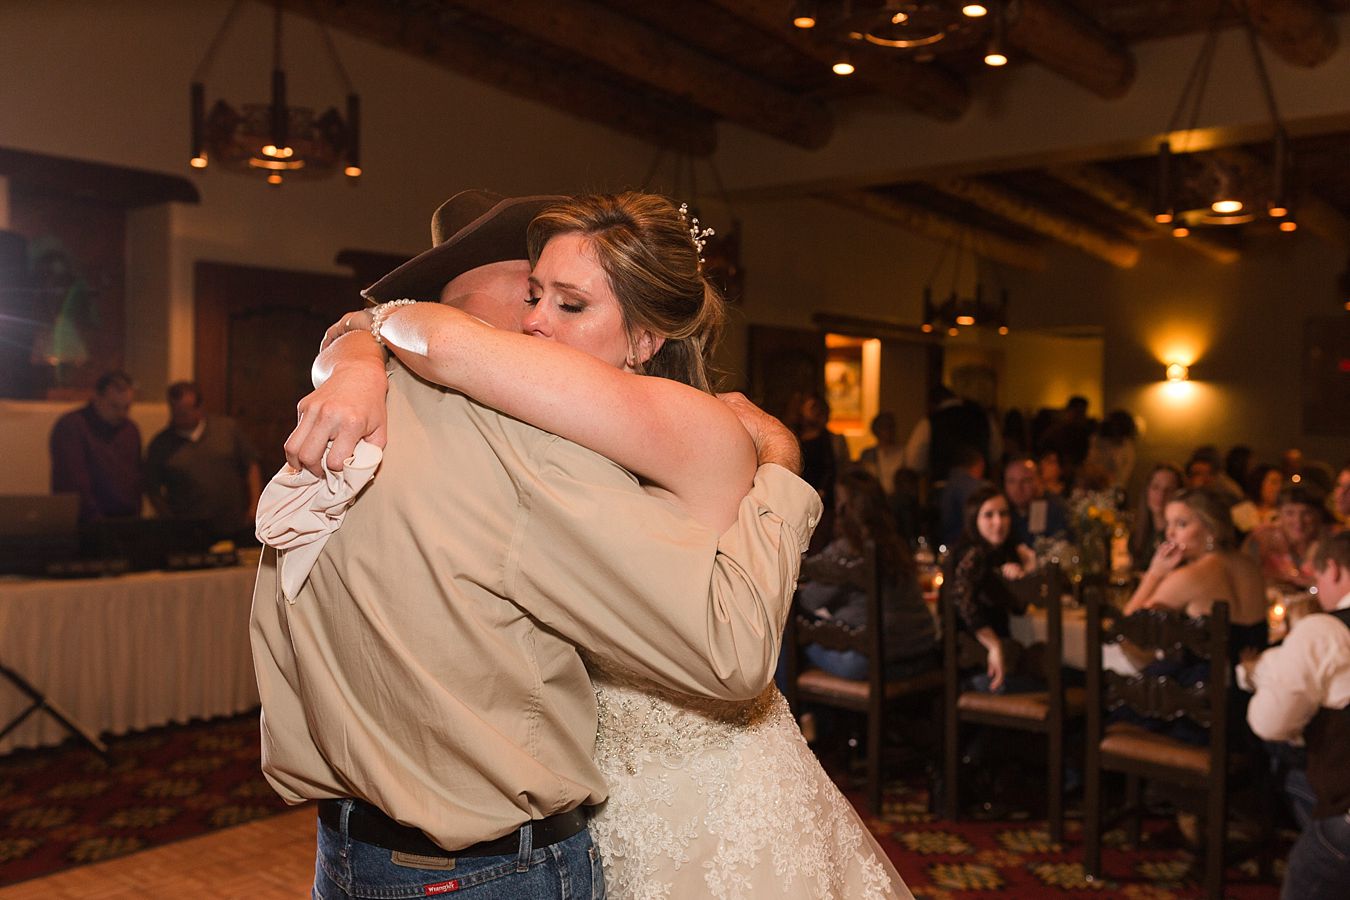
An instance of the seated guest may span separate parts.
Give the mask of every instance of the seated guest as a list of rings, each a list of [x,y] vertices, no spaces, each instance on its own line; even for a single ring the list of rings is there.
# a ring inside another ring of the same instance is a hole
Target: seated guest
[[[963,533],[946,563],[942,588],[942,602],[954,604],[958,624],[963,668],[973,668],[984,653],[983,672],[970,677],[967,684],[968,689],[998,693],[1017,693],[1043,689],[1043,679],[1010,636],[1009,615],[1023,612],[1024,606],[1006,584],[1036,569],[1035,555],[1013,535],[1009,498],[992,486],[983,486],[970,495],[966,503]]]
[[[1307,749],[1307,779],[1315,799],[1311,817],[1289,855],[1281,897],[1287,900],[1320,900],[1350,896],[1350,739],[1350,533],[1327,538],[1316,552],[1313,564],[1321,612],[1304,617],[1281,646],[1263,653],[1249,675],[1255,690],[1246,717],[1254,733],[1269,741],[1291,741],[1302,737]]]
[[[885,581],[882,594],[886,671],[888,678],[905,677],[939,665],[936,624],[921,596],[914,560],[905,542],[900,539],[879,481],[865,469],[855,466],[845,470],[836,487],[835,538],[822,550],[820,556],[846,563],[861,560],[865,544],[873,541]],[[805,581],[798,588],[798,602],[805,609],[848,625],[866,626],[866,596],[849,586],[817,584]],[[844,678],[864,681],[868,676],[868,658],[856,650],[839,651],[808,643],[803,650],[808,663]]]
[[[1259,565],[1268,583],[1306,588],[1314,584],[1313,558],[1324,529],[1325,507],[1320,496],[1300,485],[1291,485],[1281,490],[1276,501],[1277,517],[1275,522],[1258,527],[1245,541],[1243,548]]]
[[[1278,515],[1277,499],[1284,482],[1281,470],[1272,464],[1262,463],[1252,468],[1247,478],[1245,500],[1231,509],[1236,528],[1241,532],[1251,532],[1262,525],[1276,522]]]
[[[1165,507],[1166,540],[1158,547],[1135,592],[1123,610],[1126,615],[1146,608],[1166,608],[1197,618],[1208,614],[1216,601],[1228,602],[1230,612],[1230,650],[1236,659],[1244,648],[1264,648],[1268,642],[1265,587],[1259,568],[1235,547],[1235,532],[1226,504],[1220,496],[1206,490],[1185,490],[1178,493]],[[1209,662],[1189,659],[1180,661],[1157,660],[1146,663],[1149,674],[1171,674],[1185,687],[1207,678]],[[1170,724],[1150,719],[1137,723],[1195,745],[1207,743],[1207,732],[1185,718]]]
[[[875,416],[870,424],[869,429],[876,439],[876,444],[863,450],[859,456],[858,462],[875,476],[888,496],[894,492],[894,477],[904,462],[904,447],[898,441],[894,413],[883,411]]]
[[[232,418],[205,414],[199,386],[185,381],[171,384],[166,393],[170,412],[170,424],[155,436],[149,446],[146,459],[146,482],[148,497],[161,518],[205,520],[213,539],[248,540],[252,534],[261,485],[257,453]]]
[[[1240,502],[1244,495],[1242,488],[1231,479],[1221,467],[1218,449],[1212,445],[1203,445],[1195,450],[1186,466],[1187,486],[1192,489],[1203,489],[1216,493],[1230,507]]]
[[[1164,462],[1156,464],[1151,472],[1134,517],[1129,543],[1129,549],[1134,570],[1141,571],[1147,568],[1155,552],[1164,539],[1165,531],[1165,506],[1182,487],[1185,479],[1180,468],[1174,464]]]
[[[1104,489],[1112,490],[1122,497],[1129,483],[1134,468],[1136,455],[1135,442],[1137,435],[1137,427],[1134,417],[1125,410],[1117,409],[1108,413],[1096,433],[1092,436],[1085,464],[1098,472],[1105,481]]]
[[[1340,528],[1344,528],[1350,524],[1350,462],[1346,462],[1341,468],[1336,477],[1331,498],[1330,509]]]
[[[962,446],[955,452],[948,479],[942,489],[939,503],[940,515],[939,542],[949,547],[955,545],[963,530],[965,501],[976,489],[987,483],[984,477],[986,468],[985,458],[979,450],[969,446]]]
[[[1004,491],[1011,507],[1014,536],[1024,545],[1032,547],[1039,536],[1051,537],[1069,533],[1068,510],[1063,500],[1055,496],[1046,496],[1035,462],[1030,457],[1020,456],[1009,459],[1004,468]]]
[[[55,423],[50,434],[51,488],[53,493],[74,492],[80,496],[79,520],[84,523],[105,519],[140,516],[142,503],[141,440],[139,429],[129,415],[135,392],[131,377],[119,370],[103,374],[96,382],[94,396],[86,405],[63,415]]]
[[[1057,450],[1047,450],[1039,455],[1037,462],[1038,471],[1044,491],[1048,495],[1064,497],[1067,492],[1067,486],[1063,477],[1063,470]]]

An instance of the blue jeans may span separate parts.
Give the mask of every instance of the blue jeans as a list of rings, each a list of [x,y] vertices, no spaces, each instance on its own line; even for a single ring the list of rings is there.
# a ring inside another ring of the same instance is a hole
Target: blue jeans
[[[600,855],[587,830],[545,848],[533,849],[529,825],[522,827],[519,853],[501,856],[451,858],[449,851],[443,865],[423,868],[396,861],[390,850],[353,839],[345,833],[346,813],[344,809],[342,831],[336,831],[318,821],[318,845],[313,900],[347,900],[351,898],[422,898],[444,894],[475,900],[604,900],[605,890]],[[411,861],[434,862],[420,856]]]
[[[1338,900],[1350,896],[1350,813],[1310,821],[1290,851],[1284,883],[1281,892],[1281,900]]]

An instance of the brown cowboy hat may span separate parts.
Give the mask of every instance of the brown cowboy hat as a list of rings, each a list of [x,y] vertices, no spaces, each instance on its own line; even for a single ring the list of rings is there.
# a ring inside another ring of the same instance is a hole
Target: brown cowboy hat
[[[542,209],[567,198],[557,195],[548,195],[508,198],[486,190],[472,189],[460,192],[443,203],[433,214],[431,226],[433,244],[431,248],[399,266],[362,292],[363,296],[374,303],[403,298],[437,301],[445,284],[464,272],[490,263],[528,258],[525,227]]]

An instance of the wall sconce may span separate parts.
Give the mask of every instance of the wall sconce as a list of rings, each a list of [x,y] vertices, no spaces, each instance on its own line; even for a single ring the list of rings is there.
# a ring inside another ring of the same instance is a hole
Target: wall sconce
[[[1172,363],[1166,366],[1165,373],[1166,381],[1171,383],[1184,382],[1189,380],[1189,370],[1188,366],[1178,363]]]

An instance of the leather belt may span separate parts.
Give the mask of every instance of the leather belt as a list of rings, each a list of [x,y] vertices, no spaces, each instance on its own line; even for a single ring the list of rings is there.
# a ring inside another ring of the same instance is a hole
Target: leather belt
[[[419,829],[399,823],[371,804],[355,799],[347,822],[347,833],[351,838],[389,850],[430,857],[477,857],[515,855],[520,851],[520,828],[498,838],[479,842],[461,849],[448,850],[437,845]],[[582,807],[532,821],[532,848],[546,847],[572,837],[587,827],[588,816]],[[323,800],[318,803],[318,818],[332,830],[341,832],[341,800]]]

